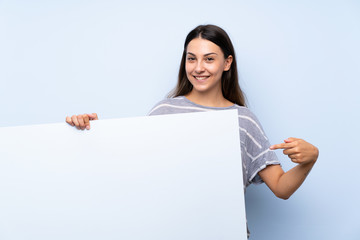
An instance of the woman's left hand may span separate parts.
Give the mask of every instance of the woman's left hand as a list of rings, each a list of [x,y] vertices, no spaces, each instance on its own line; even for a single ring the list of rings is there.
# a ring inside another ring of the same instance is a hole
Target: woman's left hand
[[[318,157],[319,153],[319,152],[318,148],[302,139],[296,138],[291,137],[291,138],[286,139],[285,138],[284,143],[272,145],[270,148],[272,150],[280,149],[284,149],[283,152],[286,155],[290,158],[292,162],[300,164],[313,163],[315,163]]]

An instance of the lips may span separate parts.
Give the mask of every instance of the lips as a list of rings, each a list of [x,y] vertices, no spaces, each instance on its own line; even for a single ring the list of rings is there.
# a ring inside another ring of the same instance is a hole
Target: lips
[[[199,81],[203,81],[207,79],[208,78],[210,77],[208,76],[194,76],[195,79]]]

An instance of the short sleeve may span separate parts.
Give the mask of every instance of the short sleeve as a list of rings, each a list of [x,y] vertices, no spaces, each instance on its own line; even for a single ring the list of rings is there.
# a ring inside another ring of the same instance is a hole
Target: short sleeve
[[[244,177],[244,182],[246,186],[250,185],[252,183],[259,184],[263,182],[258,173],[269,165],[280,164],[275,153],[268,148],[271,146],[269,141],[260,123],[254,114],[248,109],[243,107],[239,109],[239,127],[241,146],[242,159],[243,163]]]

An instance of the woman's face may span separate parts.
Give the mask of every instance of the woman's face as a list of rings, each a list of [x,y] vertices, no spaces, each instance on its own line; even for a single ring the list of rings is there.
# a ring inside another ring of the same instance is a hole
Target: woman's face
[[[229,70],[231,66],[232,60],[232,55],[225,59],[222,51],[219,46],[208,40],[200,38],[195,38],[189,42],[187,47],[186,58],[186,62],[185,66],[187,77],[193,86],[193,91],[204,93],[208,93],[212,92],[221,91],[221,80],[223,72]]]

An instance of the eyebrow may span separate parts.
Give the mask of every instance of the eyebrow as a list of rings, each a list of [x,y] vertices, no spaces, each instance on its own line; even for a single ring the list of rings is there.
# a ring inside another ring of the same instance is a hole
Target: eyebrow
[[[211,53],[204,54],[204,56],[212,55],[213,54],[217,55],[219,54],[213,52]],[[191,55],[196,56],[194,53],[188,52],[186,53]]]

